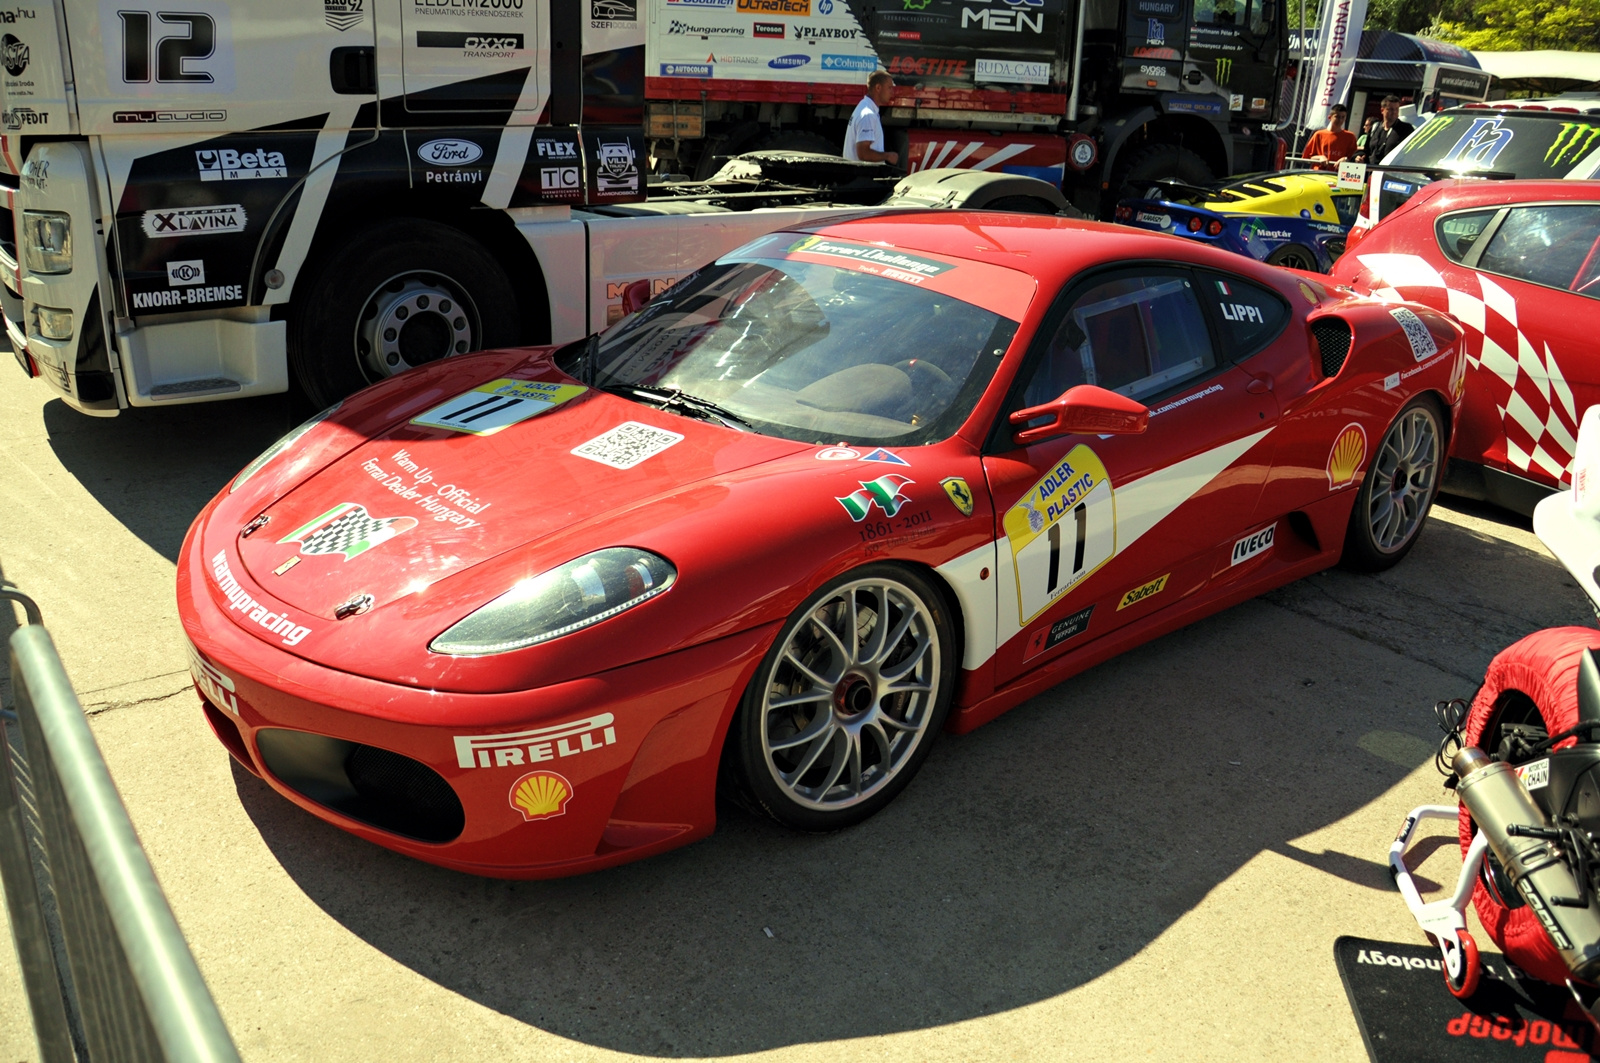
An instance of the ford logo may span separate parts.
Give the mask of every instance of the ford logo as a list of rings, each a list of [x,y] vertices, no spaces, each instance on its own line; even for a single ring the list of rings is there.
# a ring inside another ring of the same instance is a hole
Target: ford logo
[[[769,68],[784,69],[797,68],[808,63],[811,57],[805,54],[791,54],[777,57],[769,61]]]
[[[474,163],[482,157],[484,151],[476,142],[453,139],[437,139],[422,144],[417,150],[418,158],[425,163],[437,166],[459,166]]]

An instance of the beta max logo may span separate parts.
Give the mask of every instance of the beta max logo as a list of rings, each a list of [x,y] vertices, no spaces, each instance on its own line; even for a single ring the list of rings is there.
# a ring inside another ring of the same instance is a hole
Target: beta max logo
[[[454,139],[437,139],[421,144],[417,150],[417,156],[422,162],[437,166],[461,166],[474,163],[483,157],[483,149],[476,142]]]

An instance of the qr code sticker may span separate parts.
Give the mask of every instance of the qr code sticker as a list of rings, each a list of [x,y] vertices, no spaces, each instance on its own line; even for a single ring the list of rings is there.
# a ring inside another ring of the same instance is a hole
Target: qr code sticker
[[[1411,310],[1402,307],[1389,310],[1391,314],[1401,327],[1405,334],[1415,360],[1421,362],[1437,353],[1437,347],[1430,331],[1417,315]]]
[[[641,423],[629,421],[621,424],[573,449],[572,454],[619,469],[629,469],[683,440],[683,435]]]

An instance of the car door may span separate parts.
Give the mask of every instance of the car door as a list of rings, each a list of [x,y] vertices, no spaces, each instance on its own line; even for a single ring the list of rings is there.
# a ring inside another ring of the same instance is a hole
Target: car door
[[[1440,271],[1451,294],[1450,310],[1473,335],[1467,391],[1455,452],[1464,458],[1554,487],[1564,484],[1575,446],[1578,419],[1586,408],[1600,401],[1600,360],[1595,356],[1593,317],[1600,308],[1600,203],[1563,202],[1483,208],[1442,215],[1434,225]]]
[[[1215,283],[1186,268],[1154,264],[1099,273],[1068,286],[1040,329],[990,437],[982,464],[996,510],[999,609],[995,680],[998,685],[1157,609],[1171,607],[1208,583],[1218,554],[1257,530],[1249,525],[1271,462],[1269,436],[1278,411],[1270,389],[1251,386],[1251,376],[1222,358],[1200,286]],[[1063,435],[1019,446],[1009,414],[1041,405],[1084,383],[1145,403],[1150,415],[1145,432],[1125,435]]]

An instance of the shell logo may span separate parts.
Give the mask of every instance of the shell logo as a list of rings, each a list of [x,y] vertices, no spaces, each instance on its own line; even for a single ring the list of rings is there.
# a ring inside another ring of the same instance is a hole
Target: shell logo
[[[1339,489],[1352,483],[1366,455],[1367,440],[1365,430],[1359,423],[1350,423],[1338,434],[1330,452],[1327,467],[1330,489]]]
[[[573,792],[571,784],[562,776],[554,772],[541,770],[522,775],[512,786],[509,796],[510,805],[522,814],[524,820],[528,822],[555,817],[563,814]]]

